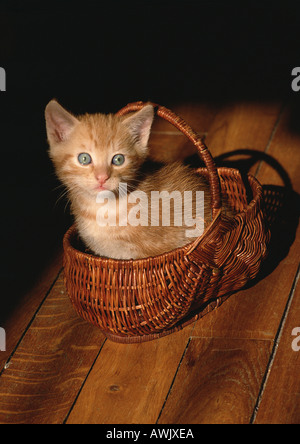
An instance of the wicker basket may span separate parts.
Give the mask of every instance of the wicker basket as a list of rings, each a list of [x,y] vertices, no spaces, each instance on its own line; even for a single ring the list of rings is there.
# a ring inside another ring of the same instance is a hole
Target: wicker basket
[[[171,123],[188,137],[196,147],[206,167],[198,169],[199,174],[205,175],[210,183],[213,220],[202,236],[186,246],[158,256],[137,260],[119,260],[97,257],[85,252],[74,226],[69,229],[64,238],[64,259],[65,281],[68,294],[78,314],[86,320],[96,325],[112,340],[126,343],[147,341],[167,335],[180,329],[217,307],[234,291],[241,288],[257,275],[262,261],[266,255],[269,238],[269,232],[265,225],[262,208],[263,198],[262,187],[253,176],[248,175],[246,187],[238,170],[227,168],[216,168],[212,156],[196,133],[180,118],[164,107],[157,106],[157,115]],[[221,213],[221,195],[226,196],[230,205],[237,211],[237,216],[230,218]],[[127,105],[117,114],[121,115],[141,109],[145,104],[140,102]],[[248,196],[250,190],[251,195],[250,202]]]

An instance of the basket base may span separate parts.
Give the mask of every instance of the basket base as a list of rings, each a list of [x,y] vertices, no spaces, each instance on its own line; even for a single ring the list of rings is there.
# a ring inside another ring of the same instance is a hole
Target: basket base
[[[103,331],[104,335],[110,340],[117,343],[129,344],[132,343],[140,343],[147,342],[167,336],[171,334],[179,331],[201,318],[213,310],[219,307],[232,293],[232,292],[226,294],[221,297],[212,300],[204,307],[202,307],[200,312],[195,311],[187,318],[182,319],[178,324],[171,328],[158,333],[154,333],[146,335],[126,336],[119,335],[105,331]]]
[[[175,327],[168,330],[165,330],[159,333],[144,335],[128,336],[124,336],[113,334],[114,333],[103,332],[106,337],[110,340],[117,343],[125,343],[123,344],[137,343],[148,342],[153,340],[158,339],[176,332],[181,330],[186,326],[196,320],[197,319],[192,318],[186,323],[180,326]],[[195,316],[195,318],[198,318],[198,316]]]

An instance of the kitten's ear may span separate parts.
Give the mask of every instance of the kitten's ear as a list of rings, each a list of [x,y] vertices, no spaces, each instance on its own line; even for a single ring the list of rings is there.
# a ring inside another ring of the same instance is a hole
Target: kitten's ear
[[[134,114],[124,119],[123,122],[127,127],[135,139],[142,148],[146,149],[150,134],[151,127],[154,117],[154,110],[152,105],[147,105]]]
[[[74,128],[79,122],[74,116],[67,111],[55,100],[51,100],[48,104],[45,110],[46,126],[48,139],[50,144],[56,144],[65,141],[73,130]]]

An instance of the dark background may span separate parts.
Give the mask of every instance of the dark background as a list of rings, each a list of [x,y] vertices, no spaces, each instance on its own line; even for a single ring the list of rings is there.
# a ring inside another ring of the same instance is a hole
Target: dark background
[[[291,68],[300,65],[300,5],[296,2],[280,1],[179,1],[151,0],[118,2],[113,0],[92,2],[87,0],[78,4],[73,1],[48,2],[8,0],[0,3],[0,64],[7,72],[7,92],[0,92],[1,208],[1,284],[0,325],[12,309],[21,293],[32,284],[39,271],[47,262],[70,222],[69,213],[64,211],[65,201],[57,202],[59,192],[51,163],[48,158],[44,119],[44,107],[54,96],[64,106],[75,113],[88,112],[114,112],[129,102],[139,100],[151,100],[169,107],[182,101],[228,102],[238,100],[293,100],[295,110],[290,123],[292,130],[298,127],[298,95],[291,90]]]

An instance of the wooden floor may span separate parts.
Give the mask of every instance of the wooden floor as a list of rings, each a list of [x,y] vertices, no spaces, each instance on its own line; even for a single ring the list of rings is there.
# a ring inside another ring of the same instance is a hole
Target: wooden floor
[[[6,331],[6,351],[0,351],[0,423],[26,423],[177,424],[216,423],[300,423],[300,353],[292,349],[292,342],[297,345],[297,337],[292,335],[294,329],[300,326],[300,297],[299,268],[300,234],[298,229],[300,178],[300,131],[292,125],[298,117],[289,103],[242,103],[228,104],[180,104],[173,108],[204,137],[218,164],[234,164],[252,172],[264,186],[275,185],[279,191],[287,191],[289,179],[293,189],[283,200],[283,210],[274,226],[270,255],[256,281],[243,290],[234,294],[216,310],[179,332],[148,343],[124,345],[111,342],[96,328],[77,317],[70,303],[63,284],[62,253],[60,248],[51,260],[51,264],[36,278],[36,285],[28,290],[3,327]],[[166,123],[158,122],[154,126],[151,144],[155,158],[165,157],[163,145],[174,147],[173,157],[185,157],[193,153],[184,137]]]

